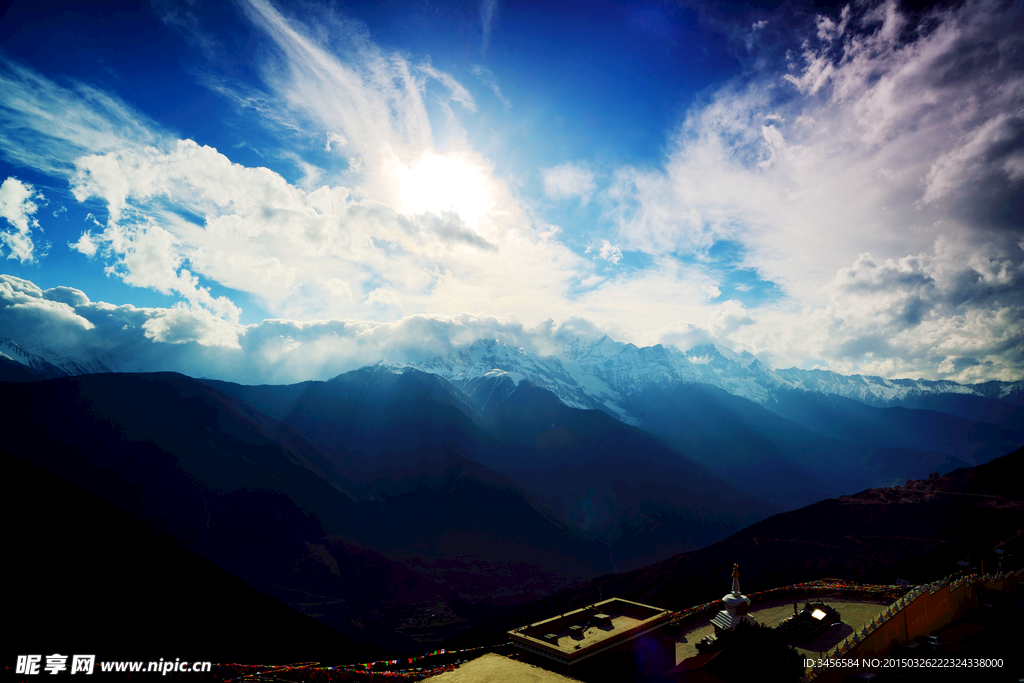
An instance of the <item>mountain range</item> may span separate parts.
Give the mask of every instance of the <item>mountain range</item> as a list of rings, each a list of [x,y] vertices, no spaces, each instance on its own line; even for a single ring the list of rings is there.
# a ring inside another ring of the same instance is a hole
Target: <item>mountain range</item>
[[[710,543],[778,509],[720,480],[652,436],[600,412],[567,408],[549,393],[524,383],[516,399],[503,402],[500,420],[472,411],[464,394],[434,374],[379,365],[342,375],[332,381],[275,387],[249,387],[197,380],[174,374],[101,374],[1,385],[0,448],[13,456],[46,468],[243,579],[249,585],[351,636],[389,650],[419,650],[463,629],[482,613],[533,599],[592,576],[636,566]]]
[[[1024,445],[1024,381],[964,385],[949,381],[891,380],[817,370],[773,370],[748,352],[738,353],[716,344],[697,345],[686,352],[660,345],[643,348],[609,339],[558,334],[548,339],[545,356],[492,339],[479,339],[462,350],[424,362],[380,365],[394,372],[407,367],[441,377],[455,387],[449,393],[457,408],[479,423],[524,383],[551,393],[567,408],[601,411],[628,425],[642,429],[739,489],[786,510],[872,486],[896,485],[903,481],[986,461]],[[0,343],[0,379],[17,381],[107,371],[100,359],[86,361],[29,352],[12,339]],[[306,435],[316,441],[321,430],[307,421]],[[344,435],[334,434],[325,445],[332,448]]]
[[[380,362],[322,381],[253,386],[167,373],[109,373],[107,366],[30,353],[8,339],[0,356],[0,449],[81,488],[273,598],[357,640],[391,651],[422,651],[504,611],[610,572],[631,572],[707,547],[783,511],[989,461],[1024,445],[1020,382],[978,385],[849,377],[814,371],[773,371],[753,356],[707,344],[687,351],[623,344],[605,339],[561,338],[551,355],[540,355],[493,340],[479,340],[458,353],[416,364]]]
[[[857,375],[845,376],[831,371],[790,369],[773,370],[749,352],[737,353],[719,344],[700,344],[685,352],[661,345],[642,347],[613,340],[606,336],[592,341],[573,336],[557,336],[549,355],[538,355],[493,339],[479,339],[462,351],[413,365],[456,382],[499,372],[508,373],[514,381],[524,378],[558,396],[567,405],[583,408],[604,408],[628,422],[639,419],[621,403],[647,387],[680,384],[711,385],[771,409],[780,396],[794,390],[846,397],[876,407],[919,407],[918,402],[937,395],[957,395],[965,398],[964,405],[991,407],[990,400],[1024,407],[1024,381],[1006,382],[992,381],[969,386],[950,381],[906,380]]]
[[[1024,382],[990,382],[974,386],[919,380],[885,380],[877,377],[845,376],[822,371],[773,370],[749,353],[738,353],[714,344],[697,346],[684,353],[672,347],[657,346],[641,348],[604,337],[588,342],[576,337],[560,337],[551,355],[541,356],[496,340],[479,340],[460,352],[413,366],[442,376],[471,394],[479,406],[511,393],[524,380],[557,396],[567,406],[601,410],[658,437],[738,487],[786,509],[873,486],[888,485],[989,460],[1024,445]]]

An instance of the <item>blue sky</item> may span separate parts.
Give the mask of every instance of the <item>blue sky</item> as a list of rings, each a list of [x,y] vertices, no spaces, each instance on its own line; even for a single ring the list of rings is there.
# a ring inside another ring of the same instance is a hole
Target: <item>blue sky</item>
[[[154,0],[148,3],[14,2],[0,19],[0,273],[5,274],[0,317],[9,337],[26,348],[101,358],[106,367],[214,372],[226,354],[248,358],[237,367],[276,367],[271,375],[239,370],[234,379],[322,377],[386,354],[415,356],[470,343],[476,336],[500,336],[544,351],[545,320],[643,345],[667,343],[683,348],[710,341],[753,352],[773,366],[827,367],[842,372],[978,381],[1020,378],[1024,367],[1024,80],[1021,5],[981,1],[930,9],[890,3],[842,4],[396,2],[360,3]]]

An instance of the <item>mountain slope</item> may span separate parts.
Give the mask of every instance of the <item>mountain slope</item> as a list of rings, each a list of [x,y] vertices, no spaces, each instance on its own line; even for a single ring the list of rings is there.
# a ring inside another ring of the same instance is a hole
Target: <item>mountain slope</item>
[[[580,528],[610,547],[610,560],[622,566],[635,566],[716,540],[777,509],[733,488],[664,443],[601,412],[569,408],[552,393],[505,373],[488,373],[474,380],[449,382],[427,372],[378,364],[330,380],[286,387],[250,387],[212,383],[283,420],[335,458],[349,480],[356,481],[369,496],[395,491],[402,471],[417,460],[409,449],[418,444],[457,449],[460,454],[508,477],[564,524]]]
[[[508,377],[492,377],[467,387],[473,397],[488,394],[486,425],[505,449],[489,451],[478,456],[491,466],[502,471],[563,518],[590,531],[609,544],[618,566],[638,566],[681,549],[702,546],[773,512],[776,508],[731,486],[663,442],[600,411],[568,408],[553,394],[524,380],[515,386]]]
[[[448,605],[448,601],[515,603],[597,572],[590,562],[601,563],[600,548],[573,535],[539,512],[507,479],[442,447],[422,446],[411,452],[415,476],[392,478],[392,488],[359,503],[348,491],[359,487],[339,476],[329,458],[289,427],[205,384],[179,375],[98,375],[0,387],[0,401],[10,408],[3,414],[0,448],[42,464],[242,577],[247,583],[345,632],[394,649],[417,650],[467,625]],[[377,548],[417,555],[423,565],[419,570],[380,553]],[[508,586],[473,579],[490,574],[507,576]],[[475,555],[443,564],[440,559],[469,549]]]
[[[24,367],[37,377],[41,379],[48,379],[85,374],[109,372],[109,368],[101,361],[97,359],[85,361],[65,355],[50,353],[35,353],[27,349],[16,341],[10,338],[0,338],[0,358],[4,358]]]
[[[953,383],[849,377],[815,371],[773,371],[752,355],[709,344],[695,347],[686,353],[662,345],[640,348],[604,337],[593,342],[560,337],[556,356],[540,356],[490,340],[480,340],[459,354],[438,358],[417,367],[442,375],[473,396],[479,411],[501,396],[473,390],[477,383],[494,389],[501,386],[484,380],[505,376],[513,386],[525,379],[552,392],[565,404],[583,406],[587,401],[621,420],[655,434],[742,489],[790,509],[826,497],[902,481],[988,459],[1024,444],[1024,433],[1012,429],[1024,422],[1020,406],[981,395],[982,390]],[[900,401],[943,411],[908,410],[886,406]],[[857,401],[822,392],[832,389],[857,396]]]
[[[740,489],[754,493],[784,508],[794,508],[826,498],[875,486],[897,483],[935,471],[944,472],[966,464],[941,453],[891,449],[855,447],[846,442],[818,434],[793,421],[781,417],[752,402],[707,385],[679,384],[649,387],[623,402],[638,417],[643,427],[678,448],[684,449],[712,471],[730,480]]]
[[[259,589],[352,635],[360,632],[351,621],[368,610],[430,601],[439,590],[436,583],[367,549],[335,537],[337,533],[367,526],[369,516],[338,483],[310,465],[316,451],[306,443],[304,451],[284,446],[269,436],[253,410],[199,382],[177,375],[95,375],[0,387],[0,398],[6,406],[0,445],[7,452],[45,466],[159,531],[167,534]],[[357,567],[370,561],[382,570],[370,577]]]
[[[841,396],[799,391],[778,392],[775,401],[767,406],[772,411],[824,436],[860,446],[913,449],[944,453],[964,461],[981,463],[1024,445],[1024,432],[1016,432],[988,422],[981,422],[930,410],[897,407],[877,408]],[[1010,411],[1005,410],[1002,415],[1007,418]]]
[[[7,566],[7,581],[19,589],[8,592],[5,611],[18,625],[8,633],[5,648],[14,653],[65,652],[94,652],[102,659],[152,659],[172,653],[190,661],[295,661],[313,658],[344,662],[380,659],[386,652],[346,638],[328,627],[251,588],[239,579],[103,500],[38,465],[0,453],[10,491],[3,499],[3,516],[18,522],[4,525],[4,547],[30,550]],[[88,610],[66,609],[86,602]]]
[[[5,355],[0,355],[0,381],[5,382],[22,382],[35,381],[46,378],[28,366],[18,362]]]
[[[1024,486],[1018,474],[1024,466],[1024,448],[985,464],[893,488],[873,489],[772,516],[706,548],[679,555],[643,569],[602,577],[539,601],[508,610],[484,626],[464,634],[462,642],[500,641],[507,637],[504,631],[593,602],[599,597],[615,596],[678,610],[715,600],[727,591],[732,563],[740,563],[743,588],[749,593],[803,581],[832,577],[869,583],[892,583],[901,578],[914,583],[924,583],[957,571],[957,560],[967,560],[992,572],[998,556],[992,550],[998,546],[1013,552],[1018,567],[1024,523]]]

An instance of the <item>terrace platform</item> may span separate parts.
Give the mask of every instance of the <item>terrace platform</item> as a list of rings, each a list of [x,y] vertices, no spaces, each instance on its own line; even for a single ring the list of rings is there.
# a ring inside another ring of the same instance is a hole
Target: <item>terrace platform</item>
[[[840,612],[842,625],[830,629],[813,640],[805,643],[795,643],[794,647],[808,658],[817,658],[821,652],[825,652],[868,623],[892,602],[885,600],[852,600],[848,598],[831,598],[824,596],[822,600]],[[789,597],[760,603],[752,607],[749,612],[761,624],[774,628],[786,618],[793,615],[793,605],[795,601],[802,610],[804,599]],[[687,624],[680,635],[675,648],[676,665],[685,659],[698,655],[696,645],[702,638],[715,632],[714,626],[709,618]]]

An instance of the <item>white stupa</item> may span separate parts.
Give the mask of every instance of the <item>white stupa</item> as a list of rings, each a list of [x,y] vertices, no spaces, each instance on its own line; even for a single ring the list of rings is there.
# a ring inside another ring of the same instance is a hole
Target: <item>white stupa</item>
[[[712,620],[716,633],[721,631],[732,630],[740,623],[746,622],[752,625],[757,623],[755,619],[747,614],[751,603],[750,599],[740,592],[738,563],[733,565],[731,592],[721,598],[726,608],[718,613]]]

